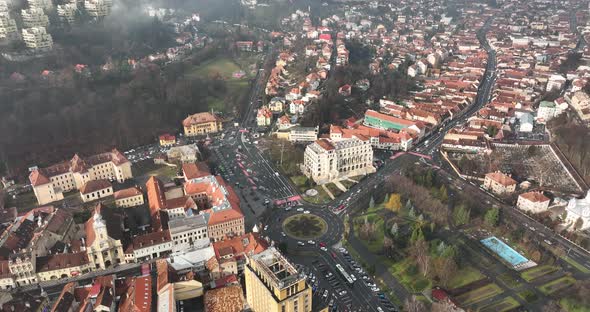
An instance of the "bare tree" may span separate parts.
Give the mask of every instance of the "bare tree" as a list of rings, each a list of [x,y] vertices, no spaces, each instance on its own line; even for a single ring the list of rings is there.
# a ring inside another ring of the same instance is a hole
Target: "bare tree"
[[[404,303],[404,311],[409,312],[422,312],[427,311],[426,305],[422,302],[423,301],[418,300],[416,296],[412,295],[412,296],[406,299]]]

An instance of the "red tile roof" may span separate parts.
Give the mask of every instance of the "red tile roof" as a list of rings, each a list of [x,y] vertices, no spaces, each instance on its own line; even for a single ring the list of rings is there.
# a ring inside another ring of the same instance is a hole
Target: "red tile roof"
[[[325,150],[328,151],[333,150],[335,149],[334,145],[329,141],[331,140],[325,139],[318,139],[320,140],[316,140],[316,143]]]
[[[517,182],[515,180],[508,176],[502,173],[498,172],[492,172],[494,173],[489,173],[484,176],[504,186],[508,186],[515,185]]]
[[[199,163],[187,163],[182,165],[182,169],[185,177],[185,179],[189,180],[199,178],[204,176],[211,175],[210,170],[206,163],[202,162],[197,162]]]
[[[123,189],[118,191],[114,193],[114,197],[116,200],[121,199],[137,196],[142,194],[141,190],[137,187],[131,187],[129,188]]]
[[[152,300],[152,279],[150,275],[138,277],[130,277],[130,287],[128,288],[126,293],[121,300],[121,302],[118,312],[151,312]]]
[[[183,126],[187,127],[192,125],[196,125],[205,123],[216,122],[221,120],[215,115],[211,113],[207,112],[203,112],[201,113],[197,113],[189,116],[183,120]]]
[[[112,187],[112,185],[109,181],[104,179],[99,179],[101,180],[93,180],[89,181],[83,185],[79,192],[82,194],[88,194],[97,191]]]
[[[243,310],[244,306],[244,301],[243,292],[241,286],[237,285],[228,286],[207,291],[204,297],[205,311],[210,312],[239,312]]]
[[[545,202],[551,200],[545,196],[544,196],[542,192],[532,191],[530,192],[524,193],[519,196],[522,197],[532,202]]]

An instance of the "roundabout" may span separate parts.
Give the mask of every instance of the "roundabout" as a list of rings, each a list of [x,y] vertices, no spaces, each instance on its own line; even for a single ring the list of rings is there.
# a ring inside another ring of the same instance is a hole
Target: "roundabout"
[[[322,218],[316,215],[312,214],[297,214],[286,218],[282,224],[283,231],[289,236],[296,239],[301,240],[308,240],[315,239],[319,238],[327,232],[328,226],[326,221]]]

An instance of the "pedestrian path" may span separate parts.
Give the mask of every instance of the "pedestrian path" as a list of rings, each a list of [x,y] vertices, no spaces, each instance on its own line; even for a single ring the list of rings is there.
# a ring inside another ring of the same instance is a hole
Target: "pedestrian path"
[[[346,192],[347,190],[347,188],[339,181],[335,181],[334,183],[338,189],[339,188],[342,192]]]

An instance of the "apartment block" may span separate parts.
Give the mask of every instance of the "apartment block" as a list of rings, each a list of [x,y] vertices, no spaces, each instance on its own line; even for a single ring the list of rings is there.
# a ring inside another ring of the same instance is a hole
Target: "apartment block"
[[[307,284],[304,275],[298,272],[292,264],[274,247],[271,247],[256,255],[250,257],[245,269],[246,297],[247,302],[253,312],[308,312],[312,311],[312,294],[311,289]]]
[[[26,47],[30,49],[40,51],[45,51],[53,49],[53,40],[51,35],[47,33],[45,27],[34,27],[32,28],[26,28],[22,29],[22,38],[25,43]]]
[[[34,168],[28,176],[39,204],[42,205],[63,199],[63,193],[74,190],[81,190],[87,182],[98,180],[104,180],[117,181],[121,183],[132,177],[131,164],[117,149],[85,158],[81,157],[77,154],[70,160],[44,168]]]

